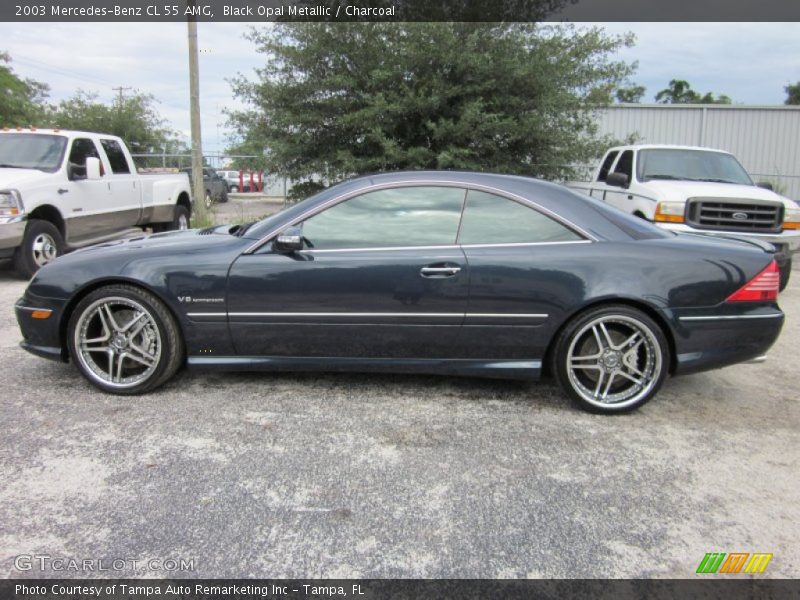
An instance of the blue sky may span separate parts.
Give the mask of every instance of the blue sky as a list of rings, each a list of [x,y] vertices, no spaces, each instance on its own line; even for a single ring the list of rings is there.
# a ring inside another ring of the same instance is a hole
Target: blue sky
[[[12,67],[18,74],[49,83],[52,101],[57,101],[72,95],[78,88],[98,94],[101,100],[110,102],[116,93],[112,88],[122,86],[153,94],[159,101],[158,110],[178,131],[189,133],[186,25],[182,23],[0,23],[0,49],[11,53]],[[673,78],[688,80],[696,91],[728,94],[737,104],[781,104],[785,98],[783,86],[800,80],[800,23],[606,23],[597,25],[612,33],[633,32],[637,37],[636,45],[619,53],[622,60],[639,62],[634,81],[647,87],[647,102]],[[211,152],[224,150],[227,132],[222,108],[237,106],[227,79],[238,73],[253,77],[255,68],[263,63],[263,57],[255,52],[255,46],[242,36],[249,26],[243,23],[199,23],[202,121],[204,149]]]

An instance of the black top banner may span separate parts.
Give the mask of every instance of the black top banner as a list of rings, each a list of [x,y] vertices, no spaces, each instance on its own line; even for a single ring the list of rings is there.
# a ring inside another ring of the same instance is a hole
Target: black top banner
[[[4,0],[0,4],[0,20],[10,22],[153,22],[196,20],[203,22],[350,21],[452,21],[475,22],[516,21],[523,22],[543,21],[600,22],[800,22],[800,3],[796,0],[694,0],[690,2],[669,0],[323,0]]]

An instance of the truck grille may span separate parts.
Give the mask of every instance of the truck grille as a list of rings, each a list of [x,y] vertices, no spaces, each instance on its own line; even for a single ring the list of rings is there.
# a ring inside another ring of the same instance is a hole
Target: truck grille
[[[781,231],[783,216],[783,206],[779,204],[743,199],[694,198],[689,200],[686,215],[687,223],[691,226],[704,229],[767,233],[776,233]]]

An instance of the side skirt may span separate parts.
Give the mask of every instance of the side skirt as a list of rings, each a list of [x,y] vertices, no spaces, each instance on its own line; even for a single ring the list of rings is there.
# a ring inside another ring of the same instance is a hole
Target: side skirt
[[[495,378],[538,380],[541,374],[541,360],[424,359],[370,358],[303,357],[189,356],[187,362],[188,368],[236,371],[303,371],[348,372],[415,373],[454,375]]]

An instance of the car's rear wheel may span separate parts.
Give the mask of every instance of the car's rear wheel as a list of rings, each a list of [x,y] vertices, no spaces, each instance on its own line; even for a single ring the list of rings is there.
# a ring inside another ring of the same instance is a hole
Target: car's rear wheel
[[[622,305],[611,305],[588,310],[571,321],[558,336],[553,354],[553,369],[560,386],[581,409],[598,413],[617,413],[631,411],[643,405],[658,392],[669,370],[670,357],[668,342],[660,326],[640,310]]]
[[[239,192],[239,188],[238,185],[234,185],[230,187],[230,192],[233,193],[237,193]]]
[[[184,354],[181,335],[174,318],[162,302],[151,293],[131,285],[111,285],[93,291],[80,301],[69,319],[67,340],[71,358],[85,377],[94,385],[103,391],[126,395],[148,392],[161,385],[175,374],[182,363]]]

